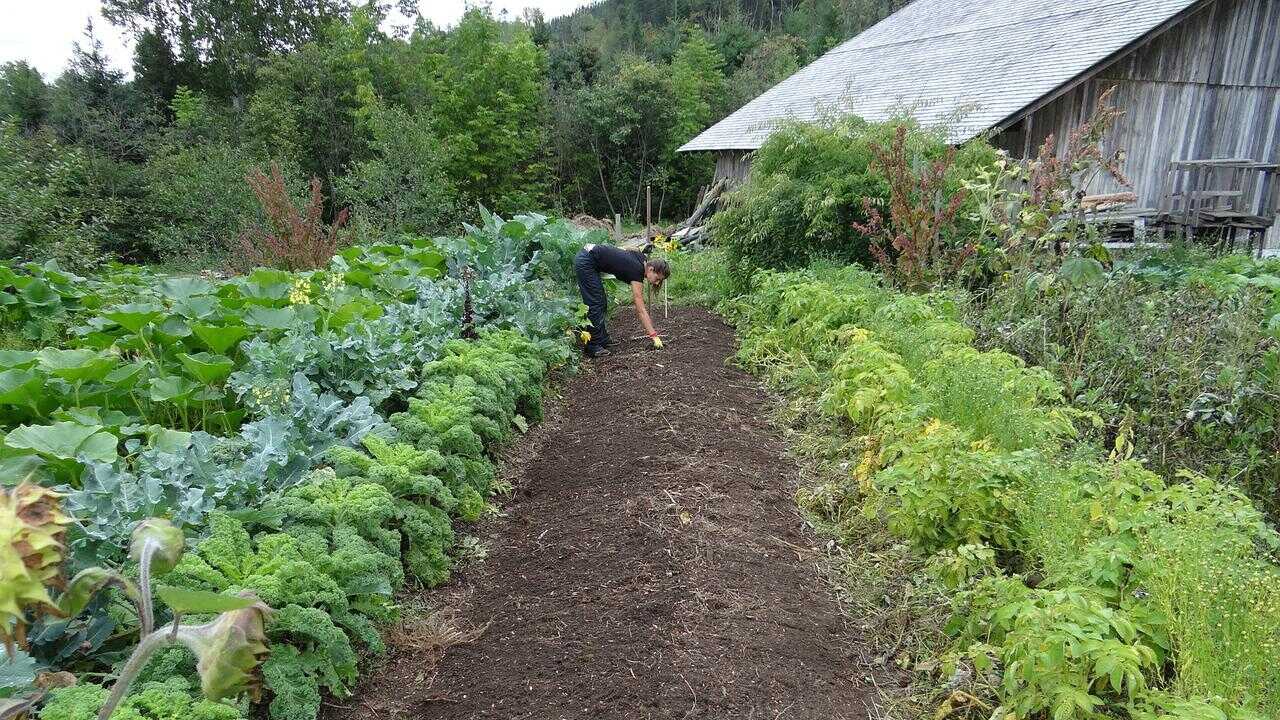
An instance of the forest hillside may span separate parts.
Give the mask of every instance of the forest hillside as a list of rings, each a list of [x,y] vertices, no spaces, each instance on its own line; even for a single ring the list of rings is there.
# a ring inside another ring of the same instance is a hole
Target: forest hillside
[[[61,76],[47,78],[21,59],[0,66],[0,257],[25,260],[57,259],[71,269],[88,269],[109,259],[200,267],[221,266],[249,229],[266,221],[247,175],[277,167],[290,194],[300,200],[317,179],[326,220],[346,212],[356,240],[389,230],[429,236],[458,228],[481,205],[503,212],[539,207],[570,214],[639,216],[644,186],[652,186],[654,211],[669,217],[686,213],[709,178],[710,158],[676,155],[677,147],[827,49],[902,4],[896,0],[837,0],[664,2],[608,0],[550,20],[531,10],[516,18],[475,7],[454,27],[438,28],[414,14],[414,2],[252,2],[103,0],[102,15],[135,39],[134,57],[108,57],[91,23]]]

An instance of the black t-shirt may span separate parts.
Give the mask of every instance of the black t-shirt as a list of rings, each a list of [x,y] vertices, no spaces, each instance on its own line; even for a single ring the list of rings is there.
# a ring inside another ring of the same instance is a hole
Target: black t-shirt
[[[611,274],[620,280],[627,282],[643,282],[645,277],[645,257],[642,253],[624,250],[611,245],[596,245],[589,251],[598,271]]]

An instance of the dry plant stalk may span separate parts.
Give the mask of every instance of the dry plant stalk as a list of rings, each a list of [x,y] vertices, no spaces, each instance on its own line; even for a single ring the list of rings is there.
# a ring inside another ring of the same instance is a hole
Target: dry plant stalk
[[[455,609],[445,608],[431,612],[425,616],[403,624],[392,632],[389,642],[398,647],[408,647],[423,651],[443,654],[446,649],[453,646],[472,642],[482,636],[491,623],[478,626],[470,625],[461,619],[461,613]]]

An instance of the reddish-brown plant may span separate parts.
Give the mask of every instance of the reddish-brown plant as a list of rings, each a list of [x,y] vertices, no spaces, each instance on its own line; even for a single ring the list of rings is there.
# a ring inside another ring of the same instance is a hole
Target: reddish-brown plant
[[[911,289],[922,289],[955,273],[975,250],[970,243],[958,247],[948,244],[943,232],[952,226],[965,198],[964,190],[948,194],[945,185],[946,176],[954,161],[956,151],[951,147],[944,156],[932,162],[919,174],[914,171],[907,150],[907,126],[899,126],[889,149],[874,145],[870,148],[875,157],[873,164],[888,180],[890,193],[887,219],[870,197],[863,200],[867,223],[854,223],[853,228],[871,239],[870,250],[887,276],[898,286]]]
[[[317,269],[328,263],[344,239],[343,230],[348,218],[348,210],[342,209],[332,223],[324,222],[324,201],[319,178],[311,179],[309,200],[302,209],[297,208],[290,196],[280,166],[272,162],[270,175],[256,168],[245,177],[262,208],[265,222],[251,227],[239,236],[232,259],[234,269],[242,271],[262,266],[294,271]]]
[[[1075,209],[1084,197],[1092,175],[1098,172],[1108,172],[1122,187],[1133,187],[1121,169],[1124,153],[1119,149],[1104,155],[1101,141],[1124,113],[1109,102],[1116,88],[1112,87],[1100,94],[1090,117],[1071,131],[1061,152],[1057,151],[1057,138],[1051,133],[1041,146],[1035,160],[1029,164],[1027,179],[1029,196],[1028,204],[1038,212],[1026,214],[1029,219],[1028,236],[1034,240],[1044,235],[1051,229],[1054,219]]]

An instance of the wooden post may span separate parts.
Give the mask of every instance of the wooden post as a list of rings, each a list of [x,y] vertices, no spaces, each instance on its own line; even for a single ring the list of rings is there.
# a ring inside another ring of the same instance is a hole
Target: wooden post
[[[623,237],[623,232],[622,217],[620,213],[616,213],[614,226],[615,242],[621,244]]]
[[[652,231],[651,202],[651,186],[646,183],[646,243],[651,242],[653,238]]]

